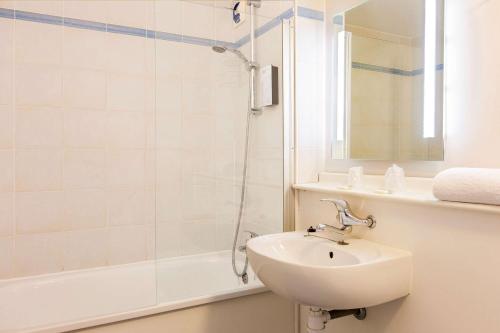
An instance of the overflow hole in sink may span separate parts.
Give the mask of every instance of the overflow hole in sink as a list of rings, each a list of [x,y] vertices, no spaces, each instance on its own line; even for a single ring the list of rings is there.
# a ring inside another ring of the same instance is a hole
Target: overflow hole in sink
[[[331,251],[329,252],[329,256],[332,260],[334,256],[334,253]]]

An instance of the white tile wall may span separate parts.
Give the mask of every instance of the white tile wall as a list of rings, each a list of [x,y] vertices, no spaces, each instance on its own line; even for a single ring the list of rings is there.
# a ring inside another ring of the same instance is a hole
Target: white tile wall
[[[0,263],[0,276],[7,278],[12,276],[13,274],[12,264],[14,244],[14,239],[11,237],[0,237],[0,250],[3,255],[3,257]]]
[[[106,139],[107,135],[106,130],[107,113],[100,111],[80,110],[76,109],[66,108],[66,111],[64,115],[64,140],[65,146],[72,149],[79,148],[106,148]],[[91,131],[87,130],[92,127]]]
[[[108,236],[105,229],[89,229],[91,230],[75,231],[71,231],[67,233],[64,245],[64,249],[63,264],[66,270],[82,269],[106,265],[108,256],[106,252],[108,243]]]
[[[18,192],[15,197],[16,203],[16,234],[26,234],[61,231],[67,229],[68,227],[64,218],[64,203],[65,193],[58,191],[52,192]]]
[[[15,138],[15,145],[18,149],[41,148],[61,148],[63,145],[63,113],[61,109],[57,107],[36,107],[26,108],[18,107],[15,115],[16,119]]]
[[[13,236],[14,234],[14,195],[11,193],[0,193],[0,221],[3,221],[0,225],[0,237]]]
[[[103,228],[107,226],[108,211],[111,211],[111,207],[107,202],[109,195],[104,191],[97,189],[91,189],[87,190],[83,190],[65,191],[63,216],[70,229],[74,230],[99,228]]]
[[[155,1],[156,29],[160,31],[164,31],[176,34],[182,34],[182,9],[183,5],[181,1]]]
[[[0,163],[2,171],[0,174],[0,192],[9,192],[13,190],[14,180],[14,155],[13,151],[9,150],[2,150],[0,153]]]
[[[72,0],[64,2],[64,13],[67,17],[100,22],[105,22],[107,18],[107,7],[109,6],[108,1],[99,1],[77,0]]]
[[[64,5],[63,1],[57,0],[25,0],[20,1],[18,0],[13,1],[15,4],[15,8],[18,10],[45,14],[58,16],[62,16],[64,11],[62,6]]]
[[[247,99],[248,74],[237,57],[215,54],[208,47],[51,25],[0,18],[0,171],[0,251],[6,255],[0,262],[0,278],[5,278],[132,262],[155,257],[164,257],[230,249],[238,203],[243,153],[242,148]],[[233,42],[248,33],[248,24],[233,30],[230,11],[205,3],[166,1],[58,1],[1,1],[1,7],[157,30],[206,38],[215,38]],[[278,106],[253,119],[253,144],[258,148],[251,152],[250,208],[245,221],[258,232],[281,231],[282,109]],[[281,28],[276,28],[259,38],[257,56],[259,62],[281,66]],[[274,1],[263,7],[263,16],[257,20],[260,26],[289,7],[289,2]]]
[[[9,149],[13,147],[13,135],[14,131],[13,128],[14,116],[13,107],[10,105],[0,105],[0,149]]]
[[[152,80],[154,71],[154,42],[141,38],[18,20],[0,19],[0,170],[0,246],[5,254],[0,261],[0,278],[55,272],[146,259],[154,246],[154,239],[148,238],[147,226],[154,222],[154,196],[151,190],[154,182],[154,167],[146,169],[146,140],[153,135],[154,126],[147,126],[147,120],[152,119],[154,101]],[[117,2],[98,1],[18,1],[13,4],[3,1],[0,6],[39,13],[143,27],[153,27],[152,2],[125,1],[118,6]]]
[[[15,53],[16,61],[26,63],[38,63],[59,65],[61,63],[62,53],[62,27],[54,25],[41,25],[35,22],[20,21],[16,21],[14,39],[15,37]]]
[[[62,87],[63,70],[61,66],[40,64],[17,63],[15,69],[15,102],[17,106],[23,106],[27,105],[34,106],[61,106],[63,102]]]
[[[64,189],[68,190],[77,189],[100,189],[104,188],[106,180],[106,152],[102,149],[76,150],[71,150],[67,149],[64,154]]]
[[[17,150],[15,158],[15,167],[16,191],[47,191],[62,190],[62,184],[63,154],[61,150],[49,149],[42,149],[40,150]]]
[[[108,53],[107,43],[109,39],[106,34],[99,31],[95,31],[71,28],[72,27],[63,27],[63,43],[62,48],[64,65],[70,68],[82,68],[98,70],[105,70],[106,68]],[[76,1],[67,1],[65,7],[65,12],[67,5],[71,6]],[[102,1],[82,1],[80,2],[94,3],[98,4]],[[81,16],[75,16],[67,15],[70,17],[83,17]],[[106,20],[97,20],[102,22]]]
[[[155,13],[154,8],[154,1],[130,0],[107,0],[106,18],[108,23],[128,26],[153,29],[155,21],[154,18]]]
[[[103,110],[106,106],[106,97],[107,88],[106,83],[106,72],[87,69],[80,69],[66,68],[63,75],[64,105],[73,108],[93,110]],[[108,85],[109,91],[113,87],[110,81]],[[110,105],[111,101],[107,101]]]

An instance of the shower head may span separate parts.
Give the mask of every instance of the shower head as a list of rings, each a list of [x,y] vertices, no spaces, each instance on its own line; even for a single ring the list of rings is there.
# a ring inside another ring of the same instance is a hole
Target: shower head
[[[239,57],[247,66],[248,67],[250,67],[252,65],[250,61],[246,58],[242,52],[236,49],[229,48],[224,46],[217,46],[217,45],[212,47],[212,50],[217,53],[224,53],[227,51],[232,53]]]

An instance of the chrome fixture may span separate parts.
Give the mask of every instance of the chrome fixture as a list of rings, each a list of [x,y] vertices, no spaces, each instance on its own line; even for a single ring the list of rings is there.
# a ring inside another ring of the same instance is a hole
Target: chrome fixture
[[[314,228],[316,232],[317,231],[323,231],[327,229],[331,229],[334,232],[338,234],[345,234],[340,230],[342,229],[328,224],[319,224]],[[345,231],[348,232],[351,230],[347,228],[346,227]]]
[[[239,57],[245,64],[249,73],[249,95],[247,113],[244,154],[244,160],[242,174],[242,181],[240,195],[239,209],[233,241],[232,252],[232,266],[234,274],[242,279],[243,283],[247,284],[248,280],[247,270],[248,268],[248,257],[246,254],[246,249],[245,245],[238,247],[238,250],[245,253],[245,262],[241,272],[236,266],[236,257],[237,243],[241,225],[242,224],[244,207],[245,207],[247,181],[248,165],[250,126],[251,116],[262,109],[255,106],[255,79],[256,71],[259,65],[255,60],[255,17],[254,12],[255,8],[260,8],[261,4],[261,0],[251,0],[247,2],[250,7],[250,59],[247,58],[241,51],[224,46],[216,45],[211,48],[215,53],[224,53],[227,51]],[[250,238],[256,237],[257,233],[246,231],[250,234]]]
[[[322,199],[319,201],[332,203],[337,207],[338,214],[337,218],[341,226],[340,228],[333,226],[327,226],[340,231],[350,231],[350,226],[365,226],[372,229],[376,226],[376,221],[374,216],[370,215],[365,218],[361,218],[352,213],[351,209],[347,201],[339,199]]]
[[[228,51],[238,56],[246,65],[250,73],[249,77],[250,109],[252,112],[256,112],[261,111],[261,108],[256,107],[255,98],[255,81],[256,71],[260,65],[255,61],[255,13],[254,15],[255,8],[261,8],[261,0],[249,0],[247,4],[250,8],[250,59],[244,56],[242,52],[236,49],[226,48],[228,47],[217,45],[212,47],[212,50],[218,53],[223,53]]]
[[[319,201],[334,203],[338,212],[337,219],[340,223],[340,227],[327,224],[319,224],[315,227],[311,226],[307,229],[307,233],[304,237],[315,237],[330,240],[336,242],[340,245],[349,245],[343,239],[346,234],[352,232],[352,226],[365,226],[369,228],[374,228],[376,225],[376,221],[374,217],[370,215],[364,219],[360,218],[353,214],[347,201],[336,199],[322,199]],[[324,231],[329,228],[335,234],[341,236],[334,239],[318,235],[317,232]]]
[[[251,66],[250,69],[249,81],[250,89],[250,111],[255,112],[261,111],[261,109],[256,107],[255,102],[255,78],[257,66],[255,62],[255,16],[254,14],[255,8],[261,8],[261,0],[251,0],[247,2],[250,7],[250,64],[255,64],[255,66]]]
[[[248,70],[251,71],[253,67],[254,68],[258,68],[258,64],[250,61],[246,58],[242,52],[236,49],[229,48],[224,46],[217,45],[212,47],[212,50],[217,53],[224,53],[227,51],[232,53],[239,57],[245,64]]]
[[[249,234],[250,238],[250,239],[260,236],[256,233],[251,231],[244,231]],[[238,247],[238,250],[241,252],[246,252],[246,244],[244,245],[242,245]]]
[[[335,205],[338,213],[337,218],[340,224],[340,228],[329,224],[319,224],[315,227],[311,226],[307,229],[306,237],[315,237],[327,239],[336,242],[340,245],[349,245],[343,240],[343,236],[351,231],[353,226],[364,226],[373,229],[378,224],[373,215],[369,215],[364,219],[357,216],[352,212],[348,202],[344,200],[336,199],[321,199],[322,202],[329,202]],[[331,239],[327,237],[320,236],[315,232],[321,231],[325,231],[326,229],[330,229],[336,234],[341,236],[341,239]]]
[[[337,310],[332,310],[328,311],[317,307],[310,307],[309,312],[308,319],[306,325],[308,332],[319,332],[324,331],[326,327],[326,323],[331,320],[348,316],[352,316],[358,320],[363,320],[366,318],[367,312],[366,308],[349,309]]]
[[[344,239],[345,234],[350,233],[350,229],[346,229],[345,231],[340,231],[340,228],[335,227],[331,225],[325,224],[319,224],[315,227],[311,226],[307,229],[307,233],[303,236],[306,237],[314,237],[322,239],[324,239],[335,242],[339,245],[347,245],[350,243],[345,242]],[[319,231],[323,231],[328,228],[331,228],[334,234],[341,236],[332,238],[326,236],[322,236],[318,234]]]

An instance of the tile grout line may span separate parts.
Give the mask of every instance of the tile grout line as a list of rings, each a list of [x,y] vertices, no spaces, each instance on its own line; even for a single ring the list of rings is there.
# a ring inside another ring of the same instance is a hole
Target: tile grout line
[[[15,273],[15,256],[17,245],[17,206],[16,177],[16,157],[17,153],[16,146],[16,133],[17,123],[16,100],[16,72],[15,68],[16,48],[16,38],[15,38],[17,26],[15,19],[12,26],[12,54],[11,65],[13,70],[11,74],[12,90],[11,94],[12,102],[12,124],[13,128],[12,135],[12,165],[13,169],[12,198],[12,211],[13,209],[12,218],[12,228],[11,232],[12,240],[12,249],[10,267],[10,273],[13,277]]]

